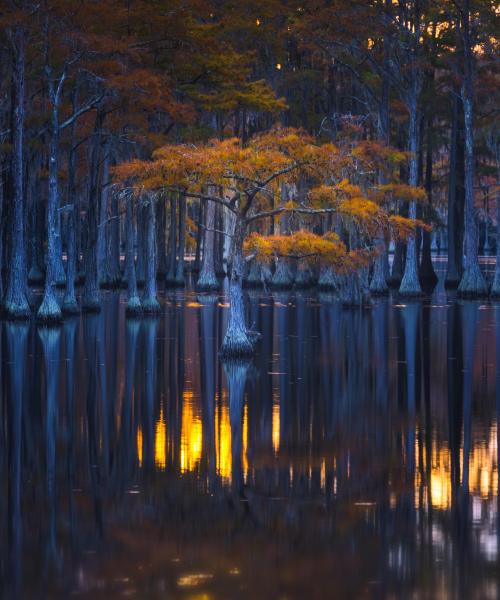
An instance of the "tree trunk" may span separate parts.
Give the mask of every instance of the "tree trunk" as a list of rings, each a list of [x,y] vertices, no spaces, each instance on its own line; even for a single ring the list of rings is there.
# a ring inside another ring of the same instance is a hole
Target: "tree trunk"
[[[175,280],[177,286],[183,287],[185,283],[184,274],[185,238],[186,218],[186,199],[182,192],[179,196],[179,236],[178,257]]]
[[[97,260],[98,278],[99,286],[104,287],[109,287],[108,266],[108,255],[107,251],[109,226],[108,228],[109,180],[110,146],[109,142],[106,142],[103,149],[102,168],[102,175],[99,190],[98,197],[100,201],[99,206],[99,223],[97,235]]]
[[[45,275],[44,273],[43,256],[44,250],[43,246],[44,218],[44,203],[38,191],[38,179],[39,161],[37,156],[32,156],[31,161],[32,168],[29,169],[27,175],[30,198],[31,227],[30,236],[30,242],[31,254],[29,263],[30,267],[28,275],[28,283],[31,285],[39,285],[43,283]]]
[[[142,307],[137,288],[135,260],[135,218],[132,195],[127,192],[126,199],[126,262],[127,298],[126,315],[132,317],[142,315]]]
[[[201,249],[203,234],[204,211],[204,206],[202,201],[200,200],[198,207],[198,218],[197,225],[196,244],[194,264],[193,263],[192,270],[194,272],[199,273],[200,269],[201,257]]]
[[[155,235],[155,215],[154,196],[149,194],[144,205],[145,223],[146,274],[145,291],[142,300],[142,305],[144,312],[151,313],[157,313],[161,311],[161,308],[157,298],[156,279]]]
[[[14,53],[12,72],[13,105],[12,124],[12,144],[11,173],[13,188],[13,199],[11,251],[9,256],[8,273],[8,280],[4,305],[5,314],[8,319],[28,319],[31,313],[26,294],[27,285],[26,276],[26,263],[24,237],[24,193],[23,184],[24,122],[25,110],[24,106],[25,86],[25,64],[24,31],[20,26],[13,32],[11,41]]]
[[[458,88],[454,86],[452,92],[452,105],[449,173],[447,219],[448,242],[447,246],[448,258],[445,282],[446,287],[454,288],[459,286],[462,274],[463,234],[464,190],[464,162],[463,139],[460,125],[462,118],[461,101]]]
[[[245,321],[244,303],[242,286],[244,273],[243,245],[245,224],[239,219],[236,223],[232,246],[231,261],[231,272],[229,286],[229,292],[230,308],[229,321],[221,349],[221,356],[228,358],[237,358],[254,356],[254,348]]]
[[[137,280],[137,286],[142,287],[145,282],[145,242],[144,211],[142,205],[139,204],[136,211],[136,234],[137,256],[136,272]]]
[[[49,153],[48,195],[47,214],[47,242],[46,271],[44,297],[37,314],[37,319],[42,322],[58,322],[63,318],[56,295],[55,288],[58,282],[58,255],[59,247],[57,239],[60,238],[60,229],[58,225],[59,190],[58,186],[59,130],[59,100],[54,98],[54,93],[51,93],[52,110],[51,119]]]
[[[166,241],[166,219],[165,196],[162,194],[158,197],[156,211],[156,235],[157,245],[156,252],[158,261],[157,270],[157,277],[161,279],[165,278],[167,273]]]
[[[109,226],[108,269],[108,281],[110,286],[115,287],[119,287],[121,280],[120,255],[120,219],[118,197],[118,195],[114,190],[111,196],[111,220]]]
[[[207,200],[205,207],[205,224],[203,249],[202,266],[196,286],[197,291],[214,291],[219,289],[219,284],[215,272],[215,213],[215,201]]]
[[[473,95],[473,61],[469,29],[470,14],[467,0],[465,14],[463,21],[464,56],[464,78],[462,86],[462,98],[464,110],[465,140],[465,238],[466,248],[465,267],[458,290],[459,295],[463,297],[475,297],[487,295],[488,291],[487,285],[479,266],[477,236],[477,230],[474,215],[474,168]]]
[[[96,116],[95,128],[92,140],[92,145],[90,169],[90,184],[87,215],[87,240],[85,252],[85,280],[82,298],[82,310],[89,312],[98,312],[101,310],[98,278],[97,259],[98,219],[99,177],[99,168],[101,144],[101,133],[104,120],[104,116],[99,109]]]
[[[273,289],[291,289],[293,286],[293,279],[289,263],[286,258],[276,258],[275,263],[275,270],[270,285]],[[285,235],[289,232],[289,228],[287,215],[285,212],[282,216],[279,222],[280,235]],[[284,182],[281,186],[281,206],[285,206],[288,200],[288,187]]]
[[[498,171],[497,178],[497,184],[499,187],[497,194],[497,221],[496,244],[496,259],[495,272],[491,290],[491,295],[494,297],[500,297],[500,155],[497,159],[497,167]],[[500,373],[500,370],[497,371]],[[496,326],[500,328],[500,326]],[[499,148],[500,150],[500,143]]]
[[[416,73],[414,73],[411,94],[408,102],[410,115],[409,120],[409,143],[410,159],[409,182],[410,186],[417,187],[418,183],[418,161],[419,133],[417,108],[418,98],[418,86]],[[405,268],[399,291],[400,295],[411,297],[421,295],[422,292],[418,276],[417,251],[417,243],[415,235],[407,241],[407,247]],[[412,201],[409,205],[409,218],[415,219],[417,215],[416,201]]]
[[[419,274],[422,285],[428,287],[433,288],[437,282],[438,279],[433,267],[431,251],[431,232],[424,230],[422,233],[422,254]],[[427,130],[426,166],[425,179],[425,187],[427,195],[428,204],[426,208],[428,216],[431,217],[432,203],[432,186],[433,150],[432,115],[428,117]]]
[[[386,34],[383,41],[384,49],[384,69],[382,77],[382,87],[378,115],[377,126],[379,139],[389,146],[390,141],[390,123],[389,118],[390,84],[389,79],[386,73],[389,69],[390,37]],[[370,292],[375,295],[383,295],[387,294],[389,290],[387,281],[388,269],[388,252],[386,239],[383,234],[378,238],[376,245],[379,253],[375,259],[373,273],[369,288]],[[385,175],[382,169],[379,169],[378,180],[381,185],[387,183]],[[386,0],[386,8],[390,8],[390,1]]]
[[[166,278],[166,284],[175,285],[176,266],[177,256],[177,197],[176,193],[172,193],[170,197],[170,226],[169,247],[168,268],[168,272]]]
[[[75,204],[76,190],[76,120],[71,124],[70,143],[70,150],[68,160],[68,194],[67,203],[69,208],[67,222],[67,260],[66,289],[62,307],[63,314],[77,314],[80,310],[76,299],[75,286],[77,262],[76,229],[76,221],[79,216],[76,212],[78,206]],[[77,91],[75,87],[72,97],[73,112],[76,108]]]

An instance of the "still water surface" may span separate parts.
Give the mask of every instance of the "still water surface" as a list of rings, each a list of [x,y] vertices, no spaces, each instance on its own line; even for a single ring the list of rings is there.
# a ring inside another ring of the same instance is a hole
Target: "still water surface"
[[[497,598],[500,593],[499,568],[498,469],[500,389],[496,355],[500,350],[500,304],[458,301],[439,290],[420,303],[403,303],[396,298],[376,300],[372,309],[350,310],[315,292],[269,294],[249,291],[249,322],[264,335],[255,362],[222,365],[217,354],[228,313],[224,297],[162,291],[163,314],[158,318],[133,321],[124,319],[124,298],[117,292],[106,293],[103,313],[66,321],[60,329],[48,331],[26,324],[1,324],[0,586],[6,598],[175,598],[197,600],[240,598]]]

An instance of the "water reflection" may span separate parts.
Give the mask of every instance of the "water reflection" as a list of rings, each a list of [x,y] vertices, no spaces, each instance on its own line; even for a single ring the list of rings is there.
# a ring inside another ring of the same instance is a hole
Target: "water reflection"
[[[346,309],[328,294],[249,292],[248,319],[264,336],[255,362],[220,362],[217,354],[227,318],[226,302],[218,296],[166,293],[165,310],[157,319],[125,320],[120,294],[108,293],[104,312],[72,319],[56,330],[25,324],[2,324],[2,427],[0,431],[3,524],[1,538],[0,582],[5,596],[31,597],[133,593],[141,597],[182,597],[188,589],[210,598],[234,598],[235,580],[241,597],[323,597],[325,586],[334,583],[341,597],[388,596],[496,597],[498,589],[500,376],[496,356],[500,356],[500,309],[495,305],[435,298],[403,305],[380,298],[370,309]]]

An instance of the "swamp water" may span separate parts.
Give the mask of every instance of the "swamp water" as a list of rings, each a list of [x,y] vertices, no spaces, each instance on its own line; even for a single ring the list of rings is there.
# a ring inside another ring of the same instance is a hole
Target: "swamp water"
[[[439,290],[416,304],[392,298],[375,300],[372,309],[343,309],[331,296],[309,292],[280,293],[248,292],[248,322],[264,336],[252,363],[222,364],[217,354],[229,312],[223,296],[161,291],[162,314],[156,319],[125,320],[123,294],[106,291],[101,315],[83,315],[52,331],[21,323],[1,323],[0,538],[0,589],[6,598],[175,598],[197,600],[240,598],[497,598],[500,594],[498,492],[500,373],[496,357],[500,350],[500,304],[459,301]]]

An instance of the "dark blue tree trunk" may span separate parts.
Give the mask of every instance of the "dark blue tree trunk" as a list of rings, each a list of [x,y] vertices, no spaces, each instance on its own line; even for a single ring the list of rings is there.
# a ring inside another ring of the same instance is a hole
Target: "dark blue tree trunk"
[[[135,214],[132,195],[129,192],[126,196],[126,270],[127,288],[127,300],[126,315],[132,317],[142,315],[142,307],[137,288],[135,260]]]
[[[162,310],[157,298],[156,279],[155,233],[155,215],[154,198],[153,194],[149,194],[146,198],[143,207],[145,219],[145,230],[146,272],[145,291],[142,300],[142,307],[144,312],[151,313],[157,313]]]
[[[19,26],[13,32],[10,39],[13,51],[12,80],[13,104],[11,133],[12,137],[12,145],[11,172],[13,191],[13,198],[11,244],[8,268],[8,280],[4,303],[5,314],[8,319],[24,319],[29,318],[31,313],[26,294],[27,284],[24,233],[24,189],[23,184],[24,122],[25,110],[24,106],[25,86],[25,50],[24,29]]]

